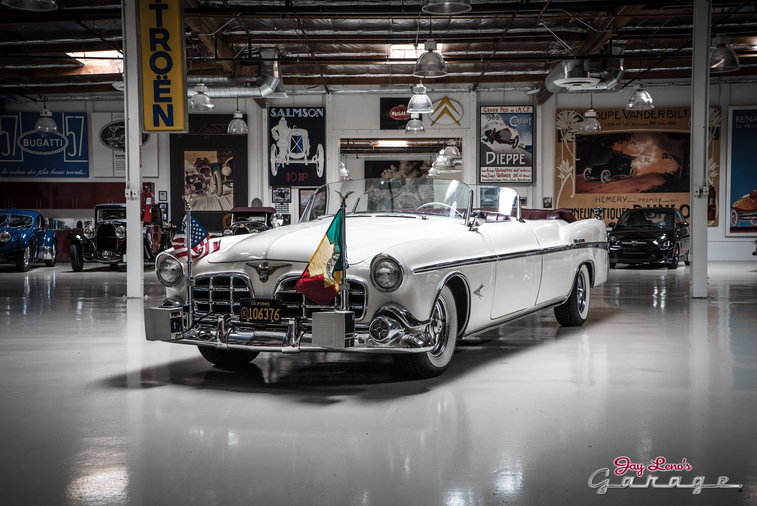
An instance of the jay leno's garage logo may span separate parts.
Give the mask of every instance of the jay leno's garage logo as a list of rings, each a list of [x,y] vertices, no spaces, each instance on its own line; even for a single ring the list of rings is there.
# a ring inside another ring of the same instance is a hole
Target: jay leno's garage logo
[[[696,476],[685,480],[682,474],[693,471],[693,465],[684,458],[679,462],[669,463],[665,457],[660,456],[652,460],[649,464],[633,463],[629,457],[621,456],[613,460],[614,469],[612,473],[607,467],[598,469],[589,476],[588,483],[589,487],[597,490],[596,494],[603,495],[610,489],[690,489],[694,495],[700,495],[703,489],[742,489],[743,484],[728,484],[729,477],[720,475],[714,483],[706,483],[705,476]],[[613,477],[622,477],[619,482],[613,484]],[[667,473],[662,476],[655,473]],[[645,480],[644,473],[648,473]],[[663,481],[667,479],[667,484]]]

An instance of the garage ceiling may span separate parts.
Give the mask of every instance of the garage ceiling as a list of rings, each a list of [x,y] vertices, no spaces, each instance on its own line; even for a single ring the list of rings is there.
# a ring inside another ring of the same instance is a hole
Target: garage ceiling
[[[421,50],[426,39],[436,40],[447,63],[448,76],[423,81],[431,91],[503,89],[533,90],[541,102],[556,92],[604,91],[608,82],[614,91],[635,82],[652,80],[689,81],[691,73],[692,21],[693,1],[552,1],[472,0],[470,12],[452,16],[432,16],[421,12],[422,0],[359,1],[255,0],[186,0],[185,5],[186,52],[188,75],[197,78],[210,76],[240,85],[254,85],[261,71],[261,50],[275,48],[284,90],[289,94],[341,93],[358,89],[410,92],[410,86],[420,81],[413,74],[415,58],[412,48],[409,54],[391,51],[394,45],[417,45]],[[85,65],[68,54],[122,49],[121,10],[119,1],[58,0],[59,11],[34,13],[0,7],[0,100],[6,103],[40,99],[43,95],[51,100],[119,96],[113,85],[123,80],[119,68],[99,59],[100,65]],[[712,75],[713,80],[752,81],[757,73],[757,2],[713,1],[711,35],[735,50],[742,64],[739,71]],[[551,84],[550,70],[570,60],[579,60],[584,71],[600,78],[600,88],[556,89]],[[619,64],[623,72],[611,73]]]

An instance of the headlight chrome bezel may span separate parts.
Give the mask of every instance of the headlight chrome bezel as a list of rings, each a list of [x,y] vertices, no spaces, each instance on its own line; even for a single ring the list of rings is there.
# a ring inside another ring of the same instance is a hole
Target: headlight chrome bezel
[[[115,234],[118,239],[124,239],[126,236],[126,229],[127,228],[122,225],[120,225],[115,228]]]
[[[184,283],[185,275],[184,266],[182,262],[172,255],[164,252],[159,255],[155,262],[155,271],[159,282],[165,287],[174,288],[179,286]]]
[[[93,226],[88,224],[89,225],[85,225],[82,232],[85,238],[89,239],[93,239],[95,236],[95,230]]]
[[[0,243],[6,243],[10,241],[11,240],[11,236],[9,232],[7,231],[2,231],[0,234]]]
[[[378,255],[371,261],[370,272],[371,282],[376,289],[382,292],[392,292],[397,290],[402,284],[404,277],[404,272],[400,263],[394,258],[388,255]],[[389,283],[384,278],[388,275],[393,278]]]

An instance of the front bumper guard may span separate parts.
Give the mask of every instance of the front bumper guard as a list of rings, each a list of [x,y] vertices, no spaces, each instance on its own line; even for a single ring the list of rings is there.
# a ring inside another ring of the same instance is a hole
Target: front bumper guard
[[[240,322],[229,315],[205,315],[190,322],[188,307],[162,306],[145,309],[145,327],[147,340],[212,347],[222,349],[289,353],[327,351],[366,353],[422,353],[432,351],[435,344],[428,330],[429,321],[419,322],[401,308],[389,306],[379,311],[370,326],[358,325],[340,327],[341,316],[349,312],[324,312],[327,331],[322,330],[323,324],[314,325],[311,319],[295,318],[287,319],[286,324],[274,326],[262,326]]]

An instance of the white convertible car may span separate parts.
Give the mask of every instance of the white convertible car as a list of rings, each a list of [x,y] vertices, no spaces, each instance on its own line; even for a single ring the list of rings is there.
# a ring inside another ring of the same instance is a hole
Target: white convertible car
[[[218,250],[188,265],[186,257],[177,260],[170,249],[156,258],[156,276],[168,290],[163,306],[145,309],[146,339],[198,346],[202,356],[218,366],[250,362],[259,352],[339,351],[393,354],[397,364],[414,377],[431,377],[446,371],[453,357],[457,341],[533,312],[552,307],[561,326],[583,325],[589,312],[590,289],[606,281],[608,270],[608,247],[604,221],[594,219],[576,221],[568,210],[521,210],[518,195],[509,188],[498,188],[499,197],[493,200],[491,187],[486,189],[486,208],[476,208],[477,191],[455,180],[411,179],[388,180],[371,179],[331,183],[316,190],[299,223],[248,235],[223,237]],[[347,251],[345,278],[333,302],[323,305],[307,299],[295,286],[325,236],[341,204],[340,194],[345,195],[344,239]]]

